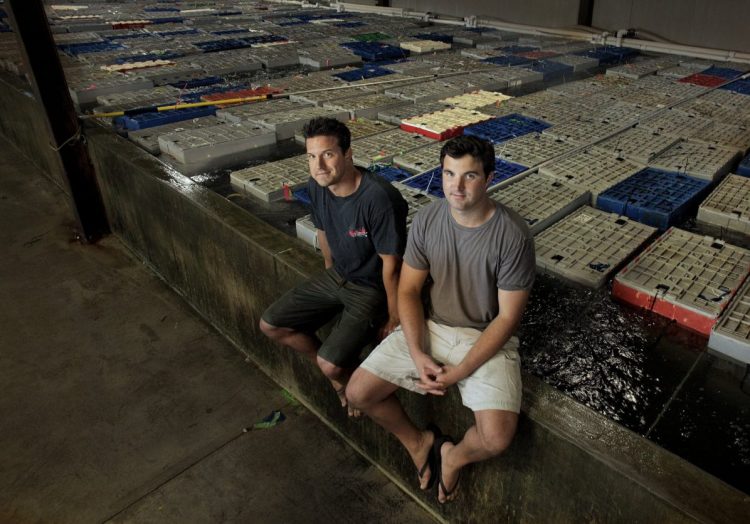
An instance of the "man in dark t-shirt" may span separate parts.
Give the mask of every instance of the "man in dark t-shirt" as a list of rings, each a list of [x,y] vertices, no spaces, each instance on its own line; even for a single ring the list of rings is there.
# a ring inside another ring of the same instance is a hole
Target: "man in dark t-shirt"
[[[406,219],[408,207],[401,194],[386,181],[366,171],[359,171],[353,164],[350,132],[342,122],[328,118],[315,118],[304,127],[304,134],[311,176],[308,186],[312,204],[312,220],[317,229],[318,242],[324,258],[326,270],[287,292],[265,311],[260,322],[260,328],[269,338],[295,349],[315,362],[328,379],[351,416],[359,413],[347,406],[345,390],[351,372],[358,364],[359,351],[379,334],[381,338],[391,333],[399,324],[396,296],[400,266],[406,240]],[[329,336],[322,343],[314,332],[338,315],[338,319]]]

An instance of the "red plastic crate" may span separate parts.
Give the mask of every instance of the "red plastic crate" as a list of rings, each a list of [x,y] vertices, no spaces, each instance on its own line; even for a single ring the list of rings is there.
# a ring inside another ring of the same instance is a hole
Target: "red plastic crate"
[[[552,51],[528,51],[526,52],[514,53],[518,56],[534,60],[538,60],[543,59],[560,56],[560,54]]]
[[[696,73],[679,80],[677,82],[688,83],[705,87],[714,87],[722,84],[727,82],[727,79],[720,77],[711,75],[707,75],[699,73]]]
[[[648,310],[675,321],[687,329],[708,337],[714,325],[719,319],[702,314],[691,309],[671,303],[652,294],[628,286],[615,279],[612,288],[612,295],[617,299],[632,305]]]
[[[131,22],[112,22],[112,29],[140,29],[152,23],[149,21],[135,21]]]

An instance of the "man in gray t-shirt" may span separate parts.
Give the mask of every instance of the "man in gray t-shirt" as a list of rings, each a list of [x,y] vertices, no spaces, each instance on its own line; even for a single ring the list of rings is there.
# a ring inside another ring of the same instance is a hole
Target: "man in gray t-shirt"
[[[462,466],[495,456],[507,448],[515,433],[521,401],[520,363],[517,339],[513,334],[521,319],[535,276],[534,240],[526,224],[515,212],[489,198],[487,190],[493,178],[494,152],[492,145],[476,137],[462,136],[447,142],[441,152],[445,199],[431,204],[416,215],[409,235],[398,291],[398,307],[402,326],[383,341],[353,375],[346,392],[348,401],[397,437],[407,450],[417,469],[422,490],[438,484],[438,500],[442,503],[455,498]],[[421,393],[442,396],[453,384],[459,388],[463,404],[474,411],[475,423],[457,444],[433,426],[424,431],[419,430],[406,415],[393,393],[400,387]],[[420,300],[424,285],[429,285],[430,308],[427,316]]]

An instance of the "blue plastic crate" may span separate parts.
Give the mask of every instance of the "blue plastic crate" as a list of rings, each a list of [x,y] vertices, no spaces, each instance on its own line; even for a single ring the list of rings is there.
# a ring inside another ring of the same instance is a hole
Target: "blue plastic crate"
[[[156,53],[140,54],[117,57],[114,61],[114,63],[119,64],[131,63],[156,60],[169,60],[183,56],[183,54],[175,52],[168,52],[164,53]]]
[[[409,56],[409,52],[403,48],[377,42],[347,42],[339,45],[348,49],[354,54],[367,61],[378,61],[392,59],[404,58]]]
[[[242,38],[242,40],[251,45],[254,45],[266,43],[280,42],[288,40],[285,36],[270,34],[272,35],[265,35],[251,36]]]
[[[511,66],[526,65],[532,62],[532,60],[527,58],[515,55],[509,54],[511,55],[502,55],[494,57],[490,57],[482,60],[486,62],[501,66]]]
[[[381,166],[370,169],[373,173],[391,182],[399,182],[407,179],[413,176],[412,174],[408,172],[397,167],[391,166]]]
[[[611,46],[601,46],[596,48],[572,53],[573,55],[584,56],[598,59],[600,64],[607,65],[624,62],[628,59],[638,55],[638,51],[630,48]]]
[[[452,44],[453,42],[453,36],[448,34],[436,33],[422,33],[414,35],[415,38],[425,40],[437,41],[445,43]]]
[[[180,109],[158,112],[145,113],[129,116],[116,117],[114,121],[115,127],[131,130],[138,130],[192,119],[216,114],[216,106],[205,106],[203,107]]]
[[[740,163],[737,168],[736,174],[747,177],[750,177],[750,154],[748,154]]]
[[[522,115],[514,113],[512,114],[498,117],[479,123],[464,127],[463,134],[482,138],[496,144],[533,132],[540,132],[550,127],[549,123]]]
[[[491,183],[492,186],[504,180],[506,180],[528,169],[526,166],[508,161],[498,157],[495,158],[495,174]]]
[[[742,80],[736,80],[730,83],[720,87],[720,89],[732,91],[736,93],[746,95],[750,95],[750,79],[746,79]]]
[[[219,11],[215,13],[214,12],[214,16],[233,16],[242,15],[243,13],[242,11],[236,10],[226,10],[222,11]]]
[[[700,72],[701,74],[720,77],[725,79],[730,80],[738,78],[745,73],[742,71],[730,68],[724,68],[713,66]]]
[[[308,190],[306,187],[302,187],[302,188],[292,191],[292,195],[294,196],[294,199],[300,202],[305,205],[310,206],[312,205],[310,195]]]
[[[249,31],[246,29],[237,28],[233,29],[230,29],[214,31],[210,31],[210,34],[216,35],[220,35],[235,34],[243,33],[247,34]]]
[[[191,29],[187,29],[167,31],[159,31],[152,33],[158,36],[170,36],[187,35],[198,34],[201,32],[196,29],[192,28]]]
[[[127,49],[122,45],[115,42],[105,42],[77,43],[60,45],[58,46],[62,51],[75,56],[82,54],[120,50]]]
[[[194,43],[193,45],[207,53],[212,52],[224,51],[249,47],[253,45],[244,39],[227,39],[223,40],[214,40]]]
[[[147,19],[153,24],[159,24],[174,23],[178,24],[183,23],[185,19],[182,17],[162,17],[158,18],[153,18]]]
[[[679,173],[664,171],[652,168],[646,168],[599,194],[595,206],[601,210],[624,215],[641,223],[664,230],[683,221],[693,213],[710,189],[711,181],[693,178]]]
[[[378,77],[393,74],[393,71],[379,67],[363,67],[353,70],[347,71],[333,75],[334,76],[348,82]]]
[[[440,198],[444,198],[444,194],[442,186],[442,167],[437,167],[430,170],[412,177],[403,181],[404,184],[410,187],[423,191]]]
[[[112,41],[127,40],[131,39],[146,38],[152,37],[153,35],[149,33],[141,32],[135,32],[131,33],[125,33],[117,35],[110,35],[106,37],[107,40]]]
[[[528,67],[532,70],[543,74],[543,80],[546,81],[563,77],[567,75],[572,75],[574,70],[573,67],[562,63],[543,59],[535,62]]]

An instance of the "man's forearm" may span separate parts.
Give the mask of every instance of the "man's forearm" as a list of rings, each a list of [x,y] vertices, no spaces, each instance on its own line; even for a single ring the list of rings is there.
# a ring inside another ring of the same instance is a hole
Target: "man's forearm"
[[[459,364],[456,366],[459,380],[468,377],[482,365],[496,355],[505,345],[512,336],[518,323],[514,320],[508,319],[501,317],[496,317],[488,326]]]
[[[398,296],[400,317],[403,332],[411,355],[413,355],[417,352],[424,352],[425,324],[425,316],[420,292],[400,292]]]

